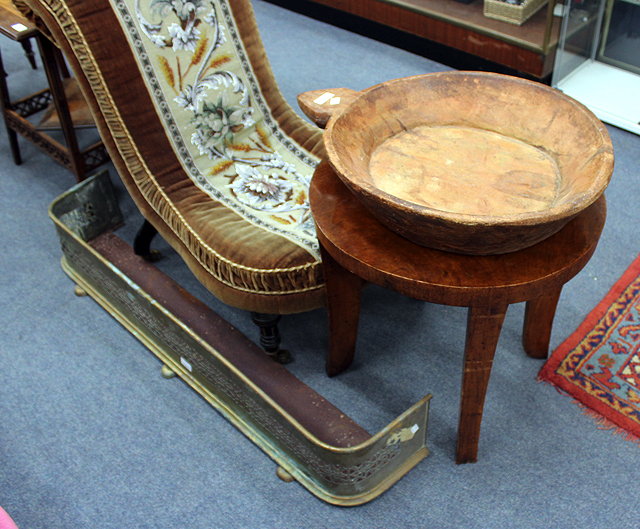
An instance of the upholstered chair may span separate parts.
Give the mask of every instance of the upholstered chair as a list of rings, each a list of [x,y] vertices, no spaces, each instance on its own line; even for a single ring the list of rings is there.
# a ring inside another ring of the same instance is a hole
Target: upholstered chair
[[[263,316],[307,311],[322,306],[325,295],[318,247],[307,192],[311,175],[323,151],[320,131],[299,117],[284,100],[277,87],[262,44],[249,0],[14,0],[17,6],[40,25],[64,52],[88,102],[117,171],[147,223],[135,241],[138,253],[148,253],[147,242],[156,230],[175,249],[202,284],[224,303],[255,313],[255,322],[274,321]],[[277,333],[269,325],[263,329],[263,345],[273,353],[277,348]]]

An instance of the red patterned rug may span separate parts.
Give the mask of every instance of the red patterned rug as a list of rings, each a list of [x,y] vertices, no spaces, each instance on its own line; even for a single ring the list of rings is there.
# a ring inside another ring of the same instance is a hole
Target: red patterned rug
[[[551,383],[574,398],[605,426],[621,429],[636,441],[640,441],[640,257],[639,255],[610,291],[573,334],[555,350],[540,372],[539,378]]]

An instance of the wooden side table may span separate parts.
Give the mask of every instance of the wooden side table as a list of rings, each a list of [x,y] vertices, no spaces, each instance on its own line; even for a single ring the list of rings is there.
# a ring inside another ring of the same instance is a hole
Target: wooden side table
[[[508,304],[526,301],[523,336],[524,349],[530,357],[546,359],[555,310],[563,285],[583,268],[596,248],[606,218],[606,205],[604,196],[554,236],[532,247],[510,254],[487,256],[461,255],[420,247],[388,230],[367,212],[353,196],[325,162],[317,168],[311,183],[310,201],[323,257],[329,309],[330,345],[326,367],[329,375],[336,375],[348,367],[354,356],[360,305],[360,292],[363,280],[387,287],[414,298],[440,304],[469,307],[468,314],[456,457],[456,463],[476,462],[484,401],[495,351]]]
[[[35,65],[30,39],[35,39],[38,45],[49,87],[15,101],[11,100],[7,83],[7,76],[0,53],[0,108],[6,126],[14,163],[21,164],[21,158],[17,135],[19,134],[32,142],[56,161],[73,172],[80,182],[89,171],[105,163],[109,158],[101,141],[96,142],[83,149],[79,148],[75,127],[91,127],[95,126],[74,79],[69,77],[61,52],[29,21],[20,15],[8,0],[0,0],[0,33],[22,45],[33,68]],[[63,133],[65,144],[59,142],[45,131],[58,128]],[[42,123],[34,124],[26,118],[44,111]]]

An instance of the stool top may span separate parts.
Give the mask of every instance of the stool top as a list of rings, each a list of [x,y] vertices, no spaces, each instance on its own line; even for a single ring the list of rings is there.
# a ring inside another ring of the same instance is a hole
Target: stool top
[[[547,289],[560,287],[580,271],[594,252],[604,225],[606,214],[606,203],[603,197],[568,224],[559,232],[534,246],[515,252],[501,255],[477,256],[450,253],[419,246],[389,230],[374,218],[349,191],[335,174],[329,164],[325,162],[316,169],[310,188],[310,202],[317,229],[318,239],[326,251],[344,268],[370,282],[392,288],[408,296],[441,304],[465,306],[486,302],[488,295],[493,299],[498,297],[509,303],[526,301],[544,294]]]

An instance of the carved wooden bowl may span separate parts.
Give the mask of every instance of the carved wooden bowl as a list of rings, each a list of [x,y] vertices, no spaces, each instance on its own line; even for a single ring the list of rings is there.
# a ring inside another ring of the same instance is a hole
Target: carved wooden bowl
[[[512,252],[535,244],[555,233],[602,194],[610,179],[613,168],[613,150],[606,128],[590,111],[572,99],[544,85],[509,76],[475,72],[447,72],[393,80],[368,89],[329,121],[324,139],[330,162],[337,174],[375,217],[392,230],[421,245],[458,253],[484,255]]]

